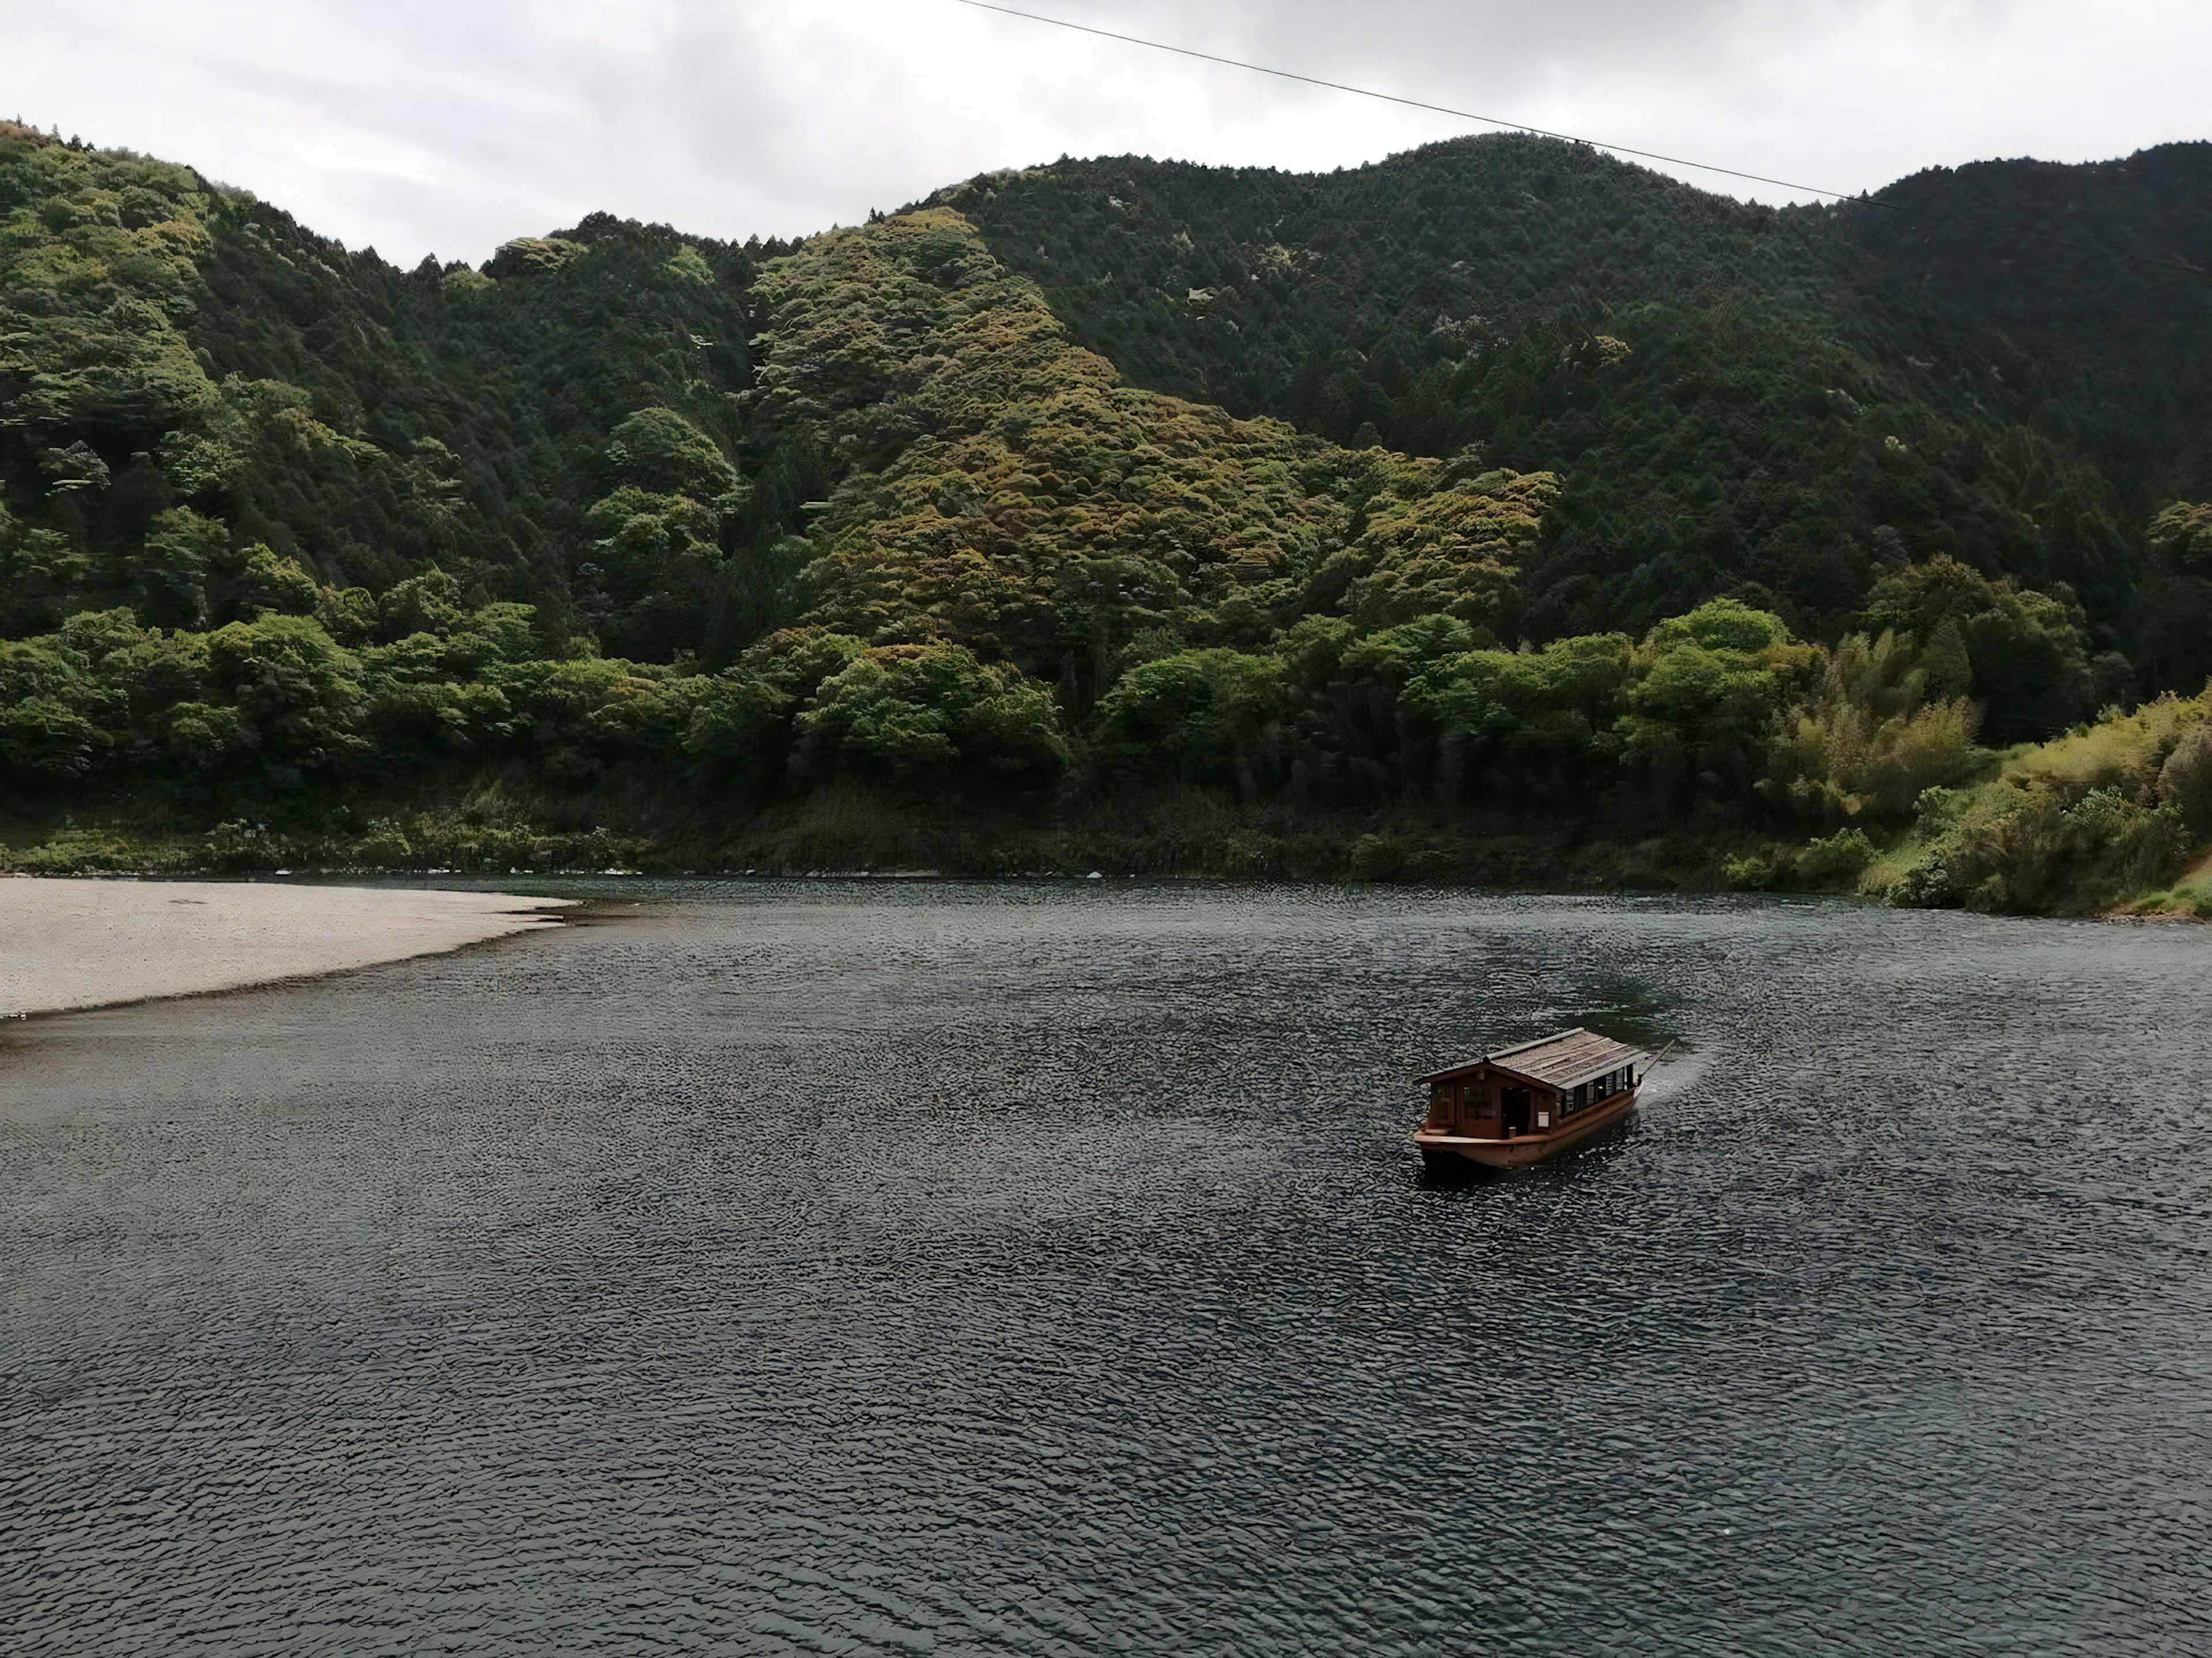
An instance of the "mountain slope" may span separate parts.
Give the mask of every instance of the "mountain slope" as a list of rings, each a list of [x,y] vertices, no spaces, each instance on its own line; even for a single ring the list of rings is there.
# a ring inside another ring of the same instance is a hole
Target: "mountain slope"
[[[179,508],[219,523],[233,551],[259,544],[323,581],[383,589],[433,562],[498,592],[545,602],[619,641],[665,652],[672,645],[626,611],[672,586],[701,615],[726,597],[710,574],[670,561],[619,592],[577,578],[590,504],[611,482],[605,452],[614,426],[642,405],[673,407],[726,446],[739,428],[736,400],[750,381],[748,291],[756,265],[748,252],[600,216],[561,235],[513,245],[483,272],[428,264],[406,274],[305,231],[279,210],[212,185],[189,169],[130,155],[70,146],[13,127],[0,137],[0,509],[65,537],[82,567],[0,586],[0,628],[50,624],[81,604],[125,598],[163,610],[134,566],[155,519]]]
[[[2048,788],[1977,744],[2043,739],[2112,702],[2201,683],[2212,648],[2212,507],[2199,484],[2198,300],[2185,272],[2149,271],[2092,326],[2060,265],[1978,311],[1968,205],[2012,224],[2047,179],[2013,170],[1913,181],[1917,240],[1869,208],[1774,214],[1717,199],[1565,145],[1510,140],[1443,146],[1323,179],[1102,161],[986,177],[912,210],[788,246],[732,246],[599,216],[467,266],[396,270],[179,167],[4,129],[0,161],[0,805],[50,817],[119,809],[199,837],[200,855],[382,861],[620,857],[603,825],[667,826],[726,857],[783,823],[843,818],[840,852],[1005,867],[1005,844],[1086,813],[1153,868],[1192,820],[1220,824],[1204,866],[1243,868],[1307,835],[1299,869],[1372,873],[1484,866],[1469,838],[1516,835],[1556,848],[1685,835],[1693,864],[1748,837],[1826,838],[1743,864],[1758,881],[1850,879],[1884,840],[1973,862],[1973,882],[1897,878],[1927,901],[1999,905],[2159,878],[2203,835],[2199,704],[2142,723],[2113,776]],[[2087,180],[2099,234],[2151,247],[2196,152]],[[2019,817],[2008,777],[2051,797]],[[1942,803],[1993,777],[1961,817]]]
[[[1900,210],[1748,208],[1557,141],[1489,137],[1429,147],[1372,167],[1317,177],[1109,158],[985,176],[933,197],[971,216],[1000,258],[1033,279],[1082,343],[1111,358],[1133,382],[1284,419],[1331,437],[1440,454],[1477,442],[1498,465],[1559,474],[1565,494],[1527,569],[1517,619],[1535,637],[1595,625],[1643,625],[1722,590],[1769,602],[1815,633],[1841,626],[1881,568],[1940,554],[2037,585],[2071,584],[2112,645],[2156,662],[2154,683],[2201,680],[2212,655],[2173,649],[2172,616],[2212,621],[2212,593],[2144,549],[2143,525],[2166,498],[2209,494],[2206,281],[2109,258],[2106,250],[2212,264],[2203,203],[2207,146],[2177,147],[2098,170],[1992,167],[1897,185]],[[2062,209],[2049,197],[2054,173],[2077,200],[2061,259],[2032,234]],[[1974,295],[1993,269],[2014,272],[2003,307],[1978,313]],[[2114,315],[2153,318],[2150,337]]]
[[[1214,408],[1118,386],[1110,363],[1070,343],[1064,327],[1027,285],[1011,281],[963,218],[947,210],[927,210],[817,239],[764,275],[761,416],[777,430],[799,429],[854,469],[820,516],[806,585],[816,598],[806,622],[886,644],[945,638],[1061,684],[1073,705],[1085,707],[1108,687],[1117,653],[1149,630],[1156,641],[1261,645],[1304,614],[1345,612],[1370,629],[1445,614],[1488,632],[1556,485],[1548,477],[1369,451],[1351,452],[1271,421],[1237,422]]]

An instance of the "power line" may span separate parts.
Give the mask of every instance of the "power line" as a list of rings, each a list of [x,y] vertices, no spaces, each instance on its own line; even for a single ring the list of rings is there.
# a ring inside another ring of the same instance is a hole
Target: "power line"
[[[1664,163],[1897,214],[1912,220],[1931,216],[1863,192],[1856,195],[1561,132],[1517,122],[1080,23],[985,0],[954,0],[969,8],[1179,56],[1502,129],[1583,145],[1613,155]],[[2081,252],[2101,252],[2125,263],[2203,277],[2212,274],[2185,259],[2130,253],[2108,245],[2094,246],[2059,233],[2015,225],[2014,233],[2024,238]]]
[[[1852,200],[1850,194],[1544,129],[1524,124],[1155,40],[1024,10],[985,0],[955,0],[970,8],[1282,79],[1516,131],[1582,144],[1612,153],[1772,185],[1794,191],[1838,200]]]

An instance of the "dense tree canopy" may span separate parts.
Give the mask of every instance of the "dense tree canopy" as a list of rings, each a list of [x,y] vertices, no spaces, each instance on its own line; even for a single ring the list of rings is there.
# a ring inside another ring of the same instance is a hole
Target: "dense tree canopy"
[[[1516,138],[1448,144],[1323,178],[1106,160],[984,176],[909,210],[791,245],[732,246],[599,216],[466,265],[397,270],[180,167],[0,127],[0,777],[16,799],[160,802],[189,815],[341,813],[496,773],[595,800],[672,790],[740,815],[830,788],[1033,806],[1181,790],[1287,811],[1362,811],[1409,803],[1497,828],[1536,817],[1579,833],[1940,831],[2014,872],[1929,894],[2021,892],[2014,814],[1942,816],[1939,801],[2002,764],[1992,754],[2203,683],[2212,656],[2204,288],[2135,268],[2111,290],[2130,327],[2083,297],[2106,270],[2075,248],[1973,305],[1975,243],[2064,197],[2135,252],[2207,258],[2202,146],[2091,169],[1976,168],[1905,181],[1894,204],[1777,213],[1712,197],[1570,145]],[[2106,806],[2037,781],[2065,847],[2203,831],[2204,749],[2177,716]]]
[[[1350,442],[1442,456],[1478,443],[1496,465],[1559,475],[1565,492],[1518,588],[1516,629],[1537,637],[1599,625],[1641,628],[1722,592],[1778,608],[1802,629],[1832,635],[1884,566],[1943,555],[2032,586],[2070,583],[2107,645],[2144,668],[2144,691],[2212,672],[2212,588],[2143,540],[2145,521],[2174,494],[2212,494],[2212,144],[2176,145],[2092,168],[1996,162],[1905,180],[1870,203],[1777,211],[1714,197],[1589,149],[1533,137],[1488,137],[1432,146],[1372,166],[1316,176],[1109,158],[985,175],[932,198],[960,208],[1087,344],[1137,382]],[[2185,652],[2167,620],[2185,606],[2200,643]]]

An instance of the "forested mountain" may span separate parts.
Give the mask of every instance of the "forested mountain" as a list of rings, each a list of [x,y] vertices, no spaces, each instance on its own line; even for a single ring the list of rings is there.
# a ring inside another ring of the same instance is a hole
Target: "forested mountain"
[[[2010,834],[2016,813],[1933,804],[1999,766],[1982,746],[2046,738],[2103,706],[2200,686],[2212,661],[2206,378],[2206,146],[2085,169],[2004,164],[1905,181],[1894,203],[1780,212],[1736,205],[1560,143],[1484,138],[1318,178],[1103,160],[985,176],[903,212],[792,244],[727,245],[599,216],[467,265],[393,269],[179,166],[0,129],[0,771],[23,823],[101,808],[161,830],[388,862],[431,857],[424,817],[471,801],[470,855],[544,861],[562,823],[687,823],[688,844],[733,847],[834,797],[878,823],[981,810],[1034,828],[1169,799],[1215,801],[1251,847],[1304,822],[1366,843],[1409,813],[1455,835],[1828,836],[1819,856],[1757,864],[1778,879],[1855,872],[1885,837]],[[2123,780],[2007,783],[2060,813],[2033,856],[2146,879],[2200,837],[2191,702],[2143,726]],[[1963,888],[1912,865],[1920,898],[2002,904],[2027,889],[2011,852]]]
[[[1722,591],[1776,605],[1794,625],[1820,634],[1843,627],[1881,568],[1941,554],[2037,586],[2070,584],[2102,635],[2157,683],[2199,683],[2212,665],[2207,589],[2144,548],[2146,525],[2166,501],[2212,495],[2212,146],[2178,145],[2095,167],[2000,162],[1908,179],[1870,202],[1778,211],[1709,195],[1586,149],[1504,136],[1437,145],[1355,171],[1315,176],[1109,158],[987,176],[933,197],[969,215],[1009,267],[1031,277],[1075,335],[1139,384],[1286,420],[1338,441],[1443,455],[1475,442],[1496,465],[1559,473],[1565,493],[1519,584],[1517,625],[1534,638],[1602,625],[1642,628]]]

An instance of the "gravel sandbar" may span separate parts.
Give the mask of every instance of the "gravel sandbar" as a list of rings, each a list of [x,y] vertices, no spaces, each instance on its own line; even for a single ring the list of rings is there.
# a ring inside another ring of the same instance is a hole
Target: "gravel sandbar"
[[[234,883],[140,882],[0,878],[0,1018],[189,994],[344,970],[448,950],[485,939],[559,925],[552,912],[574,901],[483,892]]]

